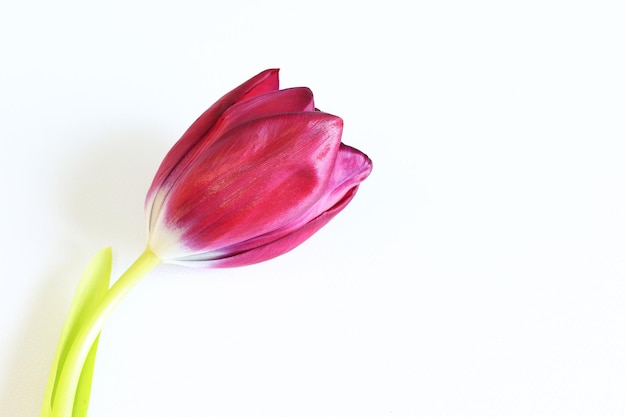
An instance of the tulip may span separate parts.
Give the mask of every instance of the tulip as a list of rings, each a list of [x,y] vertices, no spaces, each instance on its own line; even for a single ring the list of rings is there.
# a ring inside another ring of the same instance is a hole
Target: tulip
[[[360,184],[371,173],[372,163],[365,154],[341,143],[343,122],[339,117],[319,111],[314,105],[312,92],[307,88],[279,89],[278,70],[272,69],[260,73],[225,95],[197,119],[168,153],[159,168],[148,192],[145,205],[148,225],[148,241],[146,249],[111,288],[106,289],[111,267],[110,250],[101,252],[92,262],[83,276],[58,348],[45,396],[42,417],[84,417],[86,413],[97,340],[104,323],[124,297],[151,269],[161,262],[217,268],[249,265],[274,258],[298,246],[337,215],[353,198]]]
[[[209,267],[228,267],[248,265],[270,259],[291,250],[316,232],[345,207],[355,194],[360,183],[369,175],[372,165],[368,157],[356,149],[341,144],[342,122],[341,118],[315,110],[312,92],[307,88],[278,89],[278,70],[266,70],[224,96],[194,123],[164,159],[149,190],[146,202],[149,226],[149,245],[155,254],[166,262]]]

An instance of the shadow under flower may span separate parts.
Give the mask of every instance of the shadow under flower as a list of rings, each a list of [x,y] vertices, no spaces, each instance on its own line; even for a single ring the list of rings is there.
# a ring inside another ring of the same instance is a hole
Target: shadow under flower
[[[111,244],[117,252],[134,254],[144,246],[146,235],[146,224],[144,214],[144,199],[155,171],[173,141],[145,131],[122,131],[104,134],[100,137],[92,138],[87,146],[81,151],[80,156],[63,170],[60,181],[61,204],[60,211],[68,222],[68,226],[90,242],[94,242],[97,248]]]
[[[63,264],[52,267],[49,275],[42,280],[43,284],[34,295],[30,304],[29,313],[20,328],[21,332],[16,340],[12,340],[13,352],[10,356],[9,374],[3,376],[5,386],[0,395],[0,415],[5,416],[35,417],[40,415],[41,403],[56,346],[69,305],[73,291],[74,280],[72,276],[80,273],[77,265],[70,265],[75,261],[69,253],[56,259],[64,259]]]

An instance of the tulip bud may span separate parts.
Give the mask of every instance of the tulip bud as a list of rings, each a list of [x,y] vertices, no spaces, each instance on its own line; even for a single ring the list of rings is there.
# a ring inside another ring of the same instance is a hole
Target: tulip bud
[[[192,125],[166,156],[155,177],[146,200],[149,234],[148,245],[155,254],[166,262],[205,267],[230,267],[248,265],[273,258],[294,248],[322,227],[349,203],[360,184],[371,172],[372,163],[366,155],[341,143],[343,122],[339,117],[315,110],[312,92],[306,88],[278,89],[278,70],[267,70],[250,79],[221,98]]]
[[[299,245],[327,223],[352,200],[361,182],[371,173],[372,163],[366,155],[341,143],[343,122],[340,118],[317,110],[314,105],[312,92],[308,88],[278,89],[278,70],[267,70],[250,79],[221,98],[197,120],[167,154],[154,179],[146,199],[146,208],[149,232],[147,248],[110,288],[106,289],[111,269],[111,251],[106,250],[97,255],[85,274],[60,342],[50,375],[42,409],[42,417],[65,416],[82,416],[86,415],[98,336],[105,322],[126,295],[153,268],[161,262],[179,263],[191,266],[228,267],[248,265],[276,257]]]

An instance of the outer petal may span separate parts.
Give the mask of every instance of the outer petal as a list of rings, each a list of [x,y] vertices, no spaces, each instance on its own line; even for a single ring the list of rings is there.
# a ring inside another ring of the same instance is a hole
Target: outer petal
[[[220,117],[228,108],[236,103],[251,97],[270,91],[277,90],[279,86],[278,69],[269,69],[258,74],[223,96],[196,120],[167,154],[157,172],[147,195],[146,207],[148,211],[152,210],[152,205],[157,190],[161,188],[166,180],[178,177],[189,162],[195,158],[194,148],[198,145]]]
[[[354,196],[360,183],[370,174],[372,167],[371,161],[365,154],[342,143],[335,164],[325,195],[301,217],[283,228],[232,246],[225,249],[221,258],[214,258],[215,254],[208,253],[180,260],[189,265],[201,267],[230,267],[241,266],[256,263],[276,257],[294,248],[307,239],[329,221],[345,207]]]
[[[269,243],[241,253],[236,253],[228,257],[223,258],[210,261],[199,261],[197,266],[202,267],[209,267],[222,268],[243,266],[261,262],[274,258],[287,252],[295,248],[306,240],[325,225],[341,211],[349,203],[356,193],[358,185],[353,188],[334,206],[327,211],[321,214],[300,228],[276,240]],[[193,262],[186,265],[194,266]]]
[[[234,127],[256,119],[284,113],[309,112],[314,110],[313,95],[311,90],[305,87],[301,87],[267,92],[239,102],[235,104],[225,111],[201,145],[201,152],[207,149],[216,140],[226,132]]]
[[[290,234],[305,226],[305,225],[337,205],[341,201],[370,174],[372,167],[371,161],[365,154],[351,147],[341,144],[333,170],[325,192],[318,201],[298,218],[281,228],[264,235],[256,237],[250,240],[238,243],[224,250],[225,253],[241,253],[272,242]]]
[[[335,165],[325,194],[311,209],[312,217],[314,217],[337,204],[351,190],[363,181],[370,175],[372,168],[372,162],[367,155],[356,149],[341,143]]]
[[[338,117],[319,112],[285,114],[254,120],[230,130],[193,163],[180,182],[181,186],[173,189],[167,200],[151,236],[151,246],[157,254],[166,259],[187,255],[191,252],[202,253],[219,250],[280,228],[296,220],[320,199],[326,191],[340,144],[342,121]],[[177,253],[177,248],[159,245],[169,241],[181,241],[188,248]],[[176,239],[164,238],[168,235],[177,235]]]

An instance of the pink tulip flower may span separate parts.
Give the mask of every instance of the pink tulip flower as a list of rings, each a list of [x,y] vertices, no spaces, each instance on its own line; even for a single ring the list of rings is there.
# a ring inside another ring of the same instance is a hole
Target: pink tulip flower
[[[165,262],[212,267],[230,267],[247,265],[270,259],[289,251],[307,239],[340,212],[354,196],[360,184],[372,170],[371,160],[363,153],[341,143],[343,121],[339,117],[319,111],[314,107],[313,94],[307,87],[279,90],[278,69],[269,69],[255,76],[221,98],[194,122],[164,159],[149,190],[146,202],[150,249]]]
[[[109,289],[112,264],[111,249],[105,249],[94,258],[84,273],[60,339],[48,382],[42,408],[42,417],[86,416],[98,337],[105,322],[126,295],[153,268],[161,262],[179,263],[192,266],[229,267],[248,265],[276,257],[299,245],[327,223],[352,200],[361,182],[371,173],[372,164],[369,158],[359,151],[341,143],[342,123],[340,118],[317,110],[314,106],[312,92],[306,88],[278,89],[278,70],[267,70],[250,79],[221,98],[193,124],[165,157],[149,190],[146,201],[149,234],[147,248]]]

